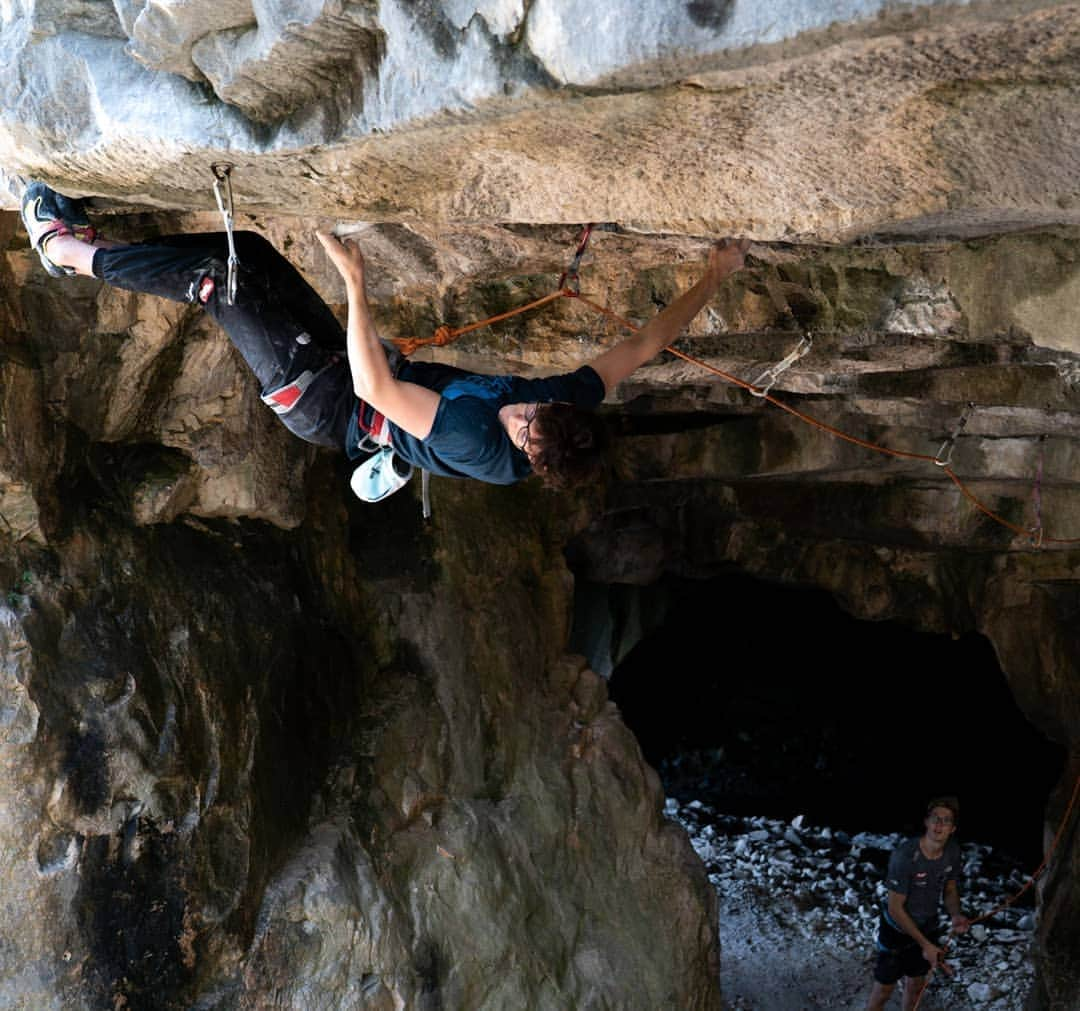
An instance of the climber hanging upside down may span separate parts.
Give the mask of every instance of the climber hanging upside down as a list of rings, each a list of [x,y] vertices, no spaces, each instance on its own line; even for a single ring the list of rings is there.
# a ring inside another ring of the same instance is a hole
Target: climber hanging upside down
[[[308,442],[343,449],[354,459],[388,440],[397,459],[437,474],[509,485],[536,471],[551,486],[564,487],[583,481],[601,464],[607,442],[606,429],[594,410],[616,385],[670,344],[716,293],[723,279],[742,267],[749,241],[725,239],[711,248],[702,278],[634,334],[571,373],[539,379],[470,373],[447,365],[406,361],[380,341],[367,301],[364,258],[358,245],[320,230],[317,237],[346,284],[349,323],[344,331],[330,309],[292,266],[258,234],[243,231],[234,235],[239,263],[235,304],[227,299],[227,234],[176,235],[130,245],[97,239],[80,200],[69,199],[35,181],[22,194],[22,216],[32,244],[51,276],[91,275],[119,288],[202,305],[225,331],[256,376],[264,399],[293,433]],[[353,488],[370,501],[380,495],[361,489],[354,477]]]

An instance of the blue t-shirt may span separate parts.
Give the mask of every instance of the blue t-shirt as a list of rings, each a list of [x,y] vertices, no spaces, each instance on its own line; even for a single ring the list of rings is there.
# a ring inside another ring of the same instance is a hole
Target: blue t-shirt
[[[391,437],[394,450],[406,462],[440,476],[467,477],[495,484],[511,484],[528,476],[532,471],[527,455],[513,444],[497,414],[506,404],[563,401],[585,409],[595,409],[606,395],[603,382],[591,366],[584,366],[572,373],[530,380],[518,376],[477,374],[439,363],[405,362],[398,373],[398,378],[437,391],[441,398],[430,433],[421,441],[391,423]]]

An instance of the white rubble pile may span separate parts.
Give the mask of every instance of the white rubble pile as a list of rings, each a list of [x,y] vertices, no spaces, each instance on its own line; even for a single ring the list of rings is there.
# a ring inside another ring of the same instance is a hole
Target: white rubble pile
[[[827,827],[809,826],[801,815],[788,822],[757,816],[740,817],[717,813],[697,800],[683,805],[668,798],[664,813],[685,828],[721,899],[721,935],[723,951],[733,950],[724,937],[724,894],[748,889],[770,911],[767,934],[775,944],[777,924],[791,937],[820,947],[820,963],[835,966],[837,953],[850,952],[850,975],[862,978],[868,992],[879,908],[887,893],[884,879],[890,853],[905,837],[864,832],[853,835]],[[975,925],[967,935],[952,938],[947,958],[955,974],[936,973],[922,1008],[978,1008],[990,1011],[1021,1011],[1035,978],[1028,952],[1036,920],[1027,895],[1020,902]],[[961,892],[965,914],[973,919],[991,910],[1019,891],[1027,880],[1023,871],[999,859],[988,845],[961,842],[963,865]],[[848,978],[844,995],[823,996],[819,991],[791,995],[808,1007],[862,1007],[852,993],[854,983]],[[735,1008],[770,1008],[773,1004],[755,1002],[753,994],[724,993]],[[762,957],[762,943],[741,937],[735,951],[752,950]],[[784,966],[785,951],[778,951],[776,964]],[[949,923],[942,917],[943,937]]]

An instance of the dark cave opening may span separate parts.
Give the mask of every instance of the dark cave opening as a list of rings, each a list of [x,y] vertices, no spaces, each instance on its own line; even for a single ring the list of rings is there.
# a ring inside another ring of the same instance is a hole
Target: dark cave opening
[[[602,671],[606,656],[597,654],[597,634],[582,635],[582,614],[596,613],[598,595],[614,608],[604,636],[634,644],[623,656],[609,645],[610,694],[637,737],[648,761],[659,771],[667,794],[685,803],[696,799],[726,813],[788,818],[803,814],[816,823],[850,831],[918,833],[925,800],[937,794],[957,794],[962,806],[962,838],[992,845],[1032,868],[1041,859],[1044,808],[1050,791],[1062,772],[1065,753],[1031,725],[1017,707],[989,641],[976,633],[954,638],[918,632],[896,623],[860,621],[845,613],[827,592],[771,585],[746,576],[731,575],[703,582],[668,578],[647,589],[586,586],[579,596],[574,648],[593,656]],[[635,600],[630,631],[619,625],[629,599]]]

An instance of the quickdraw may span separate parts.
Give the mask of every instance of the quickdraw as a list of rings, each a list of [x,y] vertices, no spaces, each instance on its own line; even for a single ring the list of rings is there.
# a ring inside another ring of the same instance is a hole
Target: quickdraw
[[[812,335],[807,334],[789,354],[779,362],[764,370],[747,389],[750,394],[759,398],[766,398],[779,376],[810,351],[813,343]]]
[[[951,434],[942,444],[934,458],[934,462],[938,467],[946,468],[950,466],[955,444],[957,439],[964,429],[975,406],[974,402],[968,402]]]
[[[580,282],[578,271],[592,232],[596,226],[592,223],[588,223],[584,227],[574,254],[570,263],[559,279],[557,287],[559,291],[569,291],[576,294],[580,294]]]
[[[239,262],[236,252],[234,238],[234,210],[231,177],[234,165],[227,162],[215,162],[210,166],[214,178],[213,189],[217,205],[223,219],[228,243],[226,302],[230,306],[235,304],[237,289],[237,270]]]

